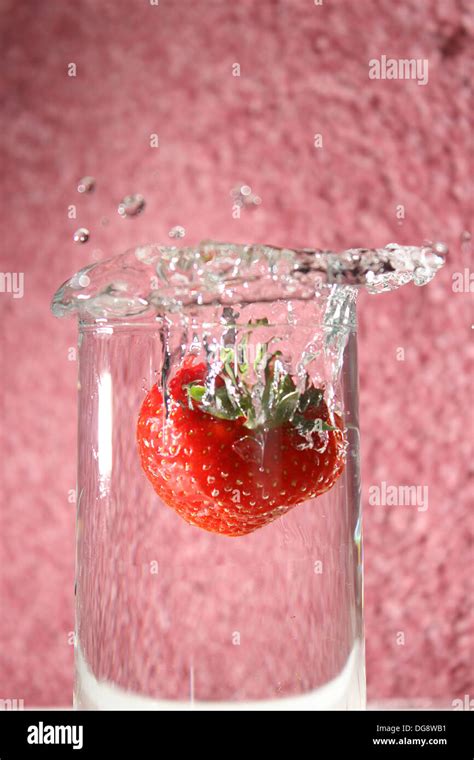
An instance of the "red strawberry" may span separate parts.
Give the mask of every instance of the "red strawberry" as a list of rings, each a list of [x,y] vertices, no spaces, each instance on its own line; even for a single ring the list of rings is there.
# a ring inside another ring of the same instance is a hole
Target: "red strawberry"
[[[212,389],[205,386],[208,369],[204,363],[194,364],[188,358],[168,385],[168,411],[166,415],[162,394],[156,385],[148,392],[140,411],[137,433],[139,453],[145,473],[162,500],[190,523],[210,531],[230,536],[244,535],[264,526],[301,502],[319,495],[330,489],[343,470],[345,445],[341,418],[337,414],[332,421],[322,391],[307,383],[304,392],[298,392],[291,377],[283,372],[277,354],[264,358],[265,383],[261,386],[257,413],[251,388],[243,382],[229,363],[229,353]]]

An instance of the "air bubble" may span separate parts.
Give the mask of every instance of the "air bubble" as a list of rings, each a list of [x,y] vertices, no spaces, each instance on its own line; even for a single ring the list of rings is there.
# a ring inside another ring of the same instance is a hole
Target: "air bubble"
[[[89,239],[90,235],[89,231],[85,228],[80,228],[74,233],[73,238],[74,242],[79,243],[77,244],[82,244],[86,243]]]
[[[124,197],[118,206],[118,214],[124,218],[133,217],[138,215],[144,210],[146,203],[144,197],[140,194],[133,194]]]

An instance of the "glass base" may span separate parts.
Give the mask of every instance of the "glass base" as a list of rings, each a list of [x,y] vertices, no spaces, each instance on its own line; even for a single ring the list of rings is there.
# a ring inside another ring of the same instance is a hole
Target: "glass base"
[[[80,710],[204,710],[362,710],[366,707],[364,654],[362,644],[356,643],[344,667],[337,677],[319,688],[305,694],[283,698],[264,700],[234,701],[195,701],[192,696],[193,686],[192,672],[190,676],[190,701],[156,699],[127,691],[109,682],[97,680],[89,668],[79,647],[76,650],[76,677],[74,699],[74,708]]]

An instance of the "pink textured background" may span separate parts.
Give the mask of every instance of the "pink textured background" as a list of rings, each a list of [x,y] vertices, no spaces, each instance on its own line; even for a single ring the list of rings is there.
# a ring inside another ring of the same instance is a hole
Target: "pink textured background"
[[[5,52],[2,72],[8,88],[4,117],[2,271],[25,272],[25,298],[0,293],[2,324],[2,484],[4,491],[0,522],[0,698],[23,698],[26,706],[70,703],[72,684],[74,506],[67,499],[75,484],[75,363],[67,357],[77,338],[74,322],[57,322],[49,314],[49,300],[56,286],[89,260],[115,254],[140,241],[166,241],[170,226],[184,224],[189,243],[204,237],[317,246],[384,245],[391,241],[419,243],[425,238],[446,240],[451,249],[448,266],[425,290],[410,287],[384,297],[360,299],[360,360],[365,524],[367,658],[369,696],[454,698],[473,693],[472,653],[472,546],[470,536],[472,398],[469,393],[473,319],[468,294],[452,292],[452,274],[470,266],[468,246],[459,242],[470,221],[468,175],[468,46],[474,20],[461,0],[328,2],[316,7],[311,0],[216,2],[161,0],[157,8],[145,0],[46,2],[1,0]],[[372,507],[367,504],[368,487],[383,482],[429,486],[429,508],[425,513],[409,507]],[[368,60],[382,56],[429,59],[429,82],[368,80]],[[263,198],[262,206],[232,219],[230,191],[241,180]],[[145,213],[132,221],[119,219],[116,204],[128,192],[142,192],[148,201]],[[81,197],[74,188],[85,173],[97,177],[96,193]],[[82,224],[91,230],[90,243],[81,247],[72,242],[73,231]],[[77,204],[77,220],[67,219],[68,205]],[[150,148],[150,133],[159,134],[160,149]],[[314,149],[314,133],[323,134],[323,149]],[[77,64],[77,78],[66,76],[69,62]],[[405,219],[399,224],[395,207],[405,205]],[[231,76],[234,62],[241,64],[241,78]],[[398,347],[405,349],[405,361],[396,360]],[[405,633],[405,645],[397,645],[397,632]]]

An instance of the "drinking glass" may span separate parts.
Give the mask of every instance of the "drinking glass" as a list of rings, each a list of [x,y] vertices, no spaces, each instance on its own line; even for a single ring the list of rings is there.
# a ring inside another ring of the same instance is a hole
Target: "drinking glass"
[[[365,693],[359,446],[356,297],[362,285],[375,292],[392,289],[410,280],[423,285],[443,263],[440,247],[350,250],[344,254],[205,242],[193,248],[141,246],[120,256],[83,268],[56,292],[52,308],[57,317],[72,313],[79,316],[79,367],[76,592],[75,707],[85,709],[364,709]]]

